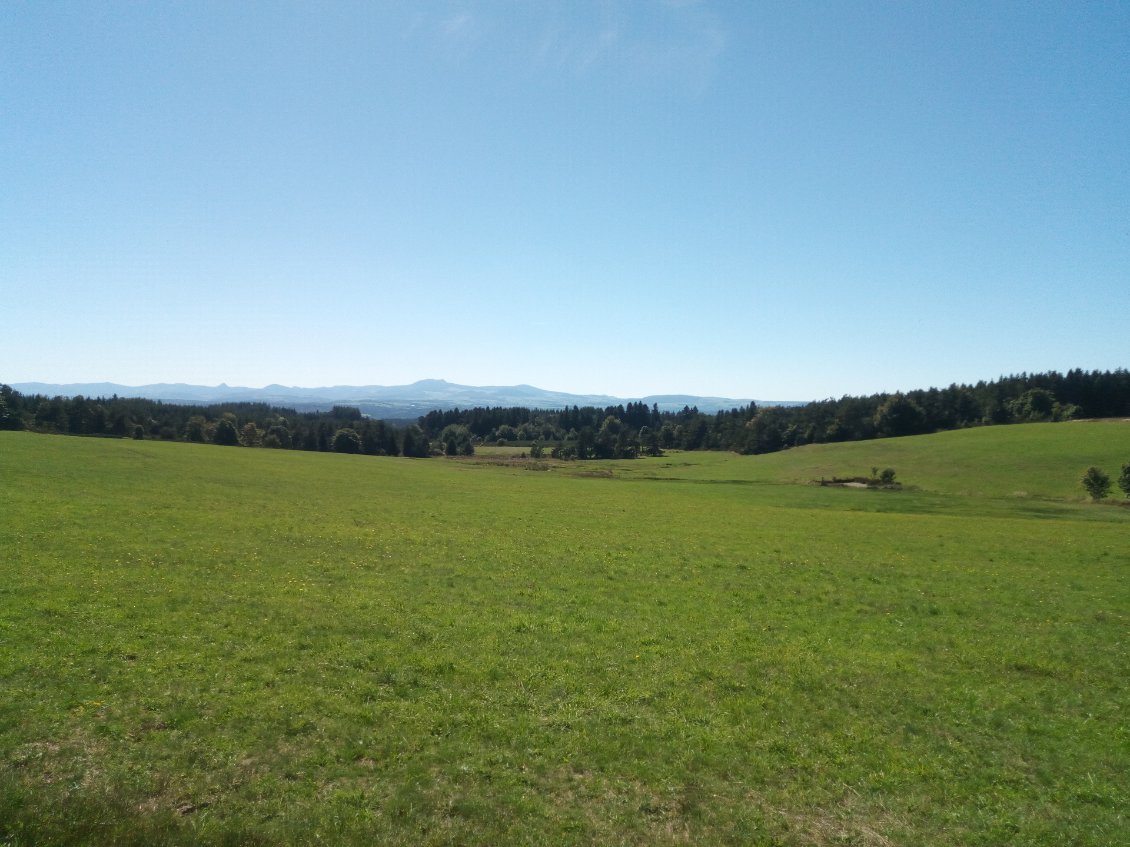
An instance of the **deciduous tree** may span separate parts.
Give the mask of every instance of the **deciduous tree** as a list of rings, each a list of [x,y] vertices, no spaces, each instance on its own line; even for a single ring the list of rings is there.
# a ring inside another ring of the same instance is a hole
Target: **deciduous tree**
[[[226,414],[217,422],[212,439],[215,444],[227,446],[234,446],[239,444],[239,433],[237,429],[235,420],[233,415]]]
[[[881,434],[891,436],[902,436],[916,434],[924,431],[926,418],[923,409],[916,402],[900,393],[890,397],[880,405],[875,415],[875,424]]]
[[[185,428],[185,437],[188,441],[200,443],[205,443],[208,439],[208,427],[204,417],[199,415],[193,415],[187,422]]]
[[[420,427],[415,425],[411,425],[404,429],[401,451],[403,456],[422,458],[430,455],[430,445],[426,435]]]
[[[240,441],[243,446],[248,447],[257,447],[262,446],[263,438],[263,433],[254,422],[249,421],[244,425],[240,431]]]
[[[357,431],[350,427],[344,427],[337,430],[334,435],[332,441],[332,449],[334,452],[355,454],[361,452],[362,446],[362,442],[361,437]]]
[[[1105,497],[1109,492],[1111,483],[1108,475],[1096,467],[1092,466],[1086,471],[1082,480],[1082,484],[1090,495],[1095,500],[1099,500]]]

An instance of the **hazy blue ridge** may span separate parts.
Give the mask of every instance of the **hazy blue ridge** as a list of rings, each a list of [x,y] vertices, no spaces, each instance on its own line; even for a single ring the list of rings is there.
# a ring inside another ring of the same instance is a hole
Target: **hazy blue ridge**
[[[228,402],[259,402],[307,411],[328,409],[335,405],[355,405],[367,414],[379,417],[414,417],[435,409],[470,408],[492,406],[558,409],[574,405],[604,407],[635,401],[657,406],[662,411],[678,411],[686,406],[697,407],[701,412],[712,413],[756,402],[760,405],[798,405],[800,401],[752,401],[748,399],[712,397],[679,394],[624,398],[602,395],[584,395],[546,390],[525,384],[512,386],[465,386],[438,379],[424,379],[408,385],[390,386],[373,385],[361,386],[292,387],[274,384],[261,388],[160,383],[140,386],[129,386],[112,383],[87,383],[53,384],[35,382],[13,383],[11,387],[22,393],[48,396],[133,397],[177,403],[206,404]]]

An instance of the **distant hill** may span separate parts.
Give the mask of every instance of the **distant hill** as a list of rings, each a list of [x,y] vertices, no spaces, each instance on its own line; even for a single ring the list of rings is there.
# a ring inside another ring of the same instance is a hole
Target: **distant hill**
[[[755,460],[718,467],[725,478],[781,483],[803,483],[836,476],[870,475],[872,468],[893,468],[902,483],[930,492],[977,501],[979,510],[987,507],[983,498],[1087,500],[1080,481],[1087,466],[1096,464],[1114,478],[1130,453],[1130,421],[1103,420],[985,426],[922,435],[814,445],[757,456]],[[1116,501],[1121,495],[1116,489],[1111,492]]]
[[[633,398],[621,398],[605,395],[582,395],[546,390],[529,385],[503,386],[468,386],[451,383],[441,379],[424,379],[408,385],[392,386],[340,386],[309,388],[273,384],[260,388],[159,383],[140,386],[128,386],[112,383],[80,383],[70,384],[16,383],[11,386],[22,393],[50,396],[133,397],[187,404],[207,404],[227,402],[258,402],[305,411],[327,410],[336,405],[357,406],[364,414],[383,419],[413,419],[434,409],[512,406],[547,409],[558,409],[575,405],[603,407],[632,401],[658,406],[661,411],[678,411],[686,406],[697,407],[701,412],[710,413],[748,405],[752,400],[688,395],[656,395]],[[799,405],[794,401],[755,401],[760,405]]]

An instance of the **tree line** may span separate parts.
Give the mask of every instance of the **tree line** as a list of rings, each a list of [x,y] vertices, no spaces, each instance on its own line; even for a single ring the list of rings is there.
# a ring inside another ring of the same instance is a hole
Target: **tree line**
[[[397,427],[380,420],[366,418],[356,407],[336,406],[325,412],[298,412],[261,403],[229,403],[195,406],[146,399],[117,397],[100,398],[24,395],[5,385],[0,385],[0,429],[26,430],[47,433],[195,442],[232,446],[364,453],[371,455],[429,456],[432,446],[418,425]]]
[[[365,417],[356,407],[336,406],[325,412],[301,412],[260,403],[229,403],[197,406],[134,398],[49,397],[24,394],[0,385],[0,429],[23,429],[41,432],[168,440],[270,448],[412,456],[472,454],[476,445],[502,443],[527,445],[535,458],[546,449],[559,458],[594,459],[658,455],[665,450],[724,450],[747,454],[767,453],[801,445],[919,434],[974,426],[1081,418],[1130,417],[1130,371],[1076,371],[1020,374],[989,381],[905,392],[841,397],[792,406],[759,406],[753,403],[708,415],[691,406],[672,413],[637,401],[605,407],[571,407],[554,410],[511,407],[435,410],[404,427]]]
[[[554,444],[558,455],[567,458],[628,458],[638,455],[654,455],[665,449],[731,451],[746,454],[767,453],[802,445],[920,434],[982,425],[1130,416],[1130,370],[1086,371],[1078,369],[1062,374],[1055,372],[1012,375],[997,380],[904,392],[842,397],[791,406],[759,406],[753,403],[708,415],[691,406],[671,413],[639,402],[605,407],[572,407],[560,410],[538,410],[521,407],[459,409],[430,412],[419,420],[428,437],[454,446],[457,452],[466,443]]]

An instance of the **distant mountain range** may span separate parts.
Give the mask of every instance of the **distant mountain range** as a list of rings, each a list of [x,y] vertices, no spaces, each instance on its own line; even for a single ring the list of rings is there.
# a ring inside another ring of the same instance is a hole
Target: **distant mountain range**
[[[141,386],[128,386],[112,383],[50,384],[40,383],[14,383],[11,387],[22,393],[50,396],[133,397],[196,405],[230,402],[256,402],[303,411],[327,410],[336,405],[356,406],[366,415],[387,420],[414,419],[435,409],[511,406],[544,409],[558,409],[572,405],[602,407],[627,403],[629,399],[603,395],[581,395],[545,390],[528,385],[504,386],[464,386],[437,379],[428,379],[402,386],[338,386],[313,388],[289,387],[275,384],[260,388],[159,383]],[[751,400],[687,395],[650,395],[629,400],[657,406],[662,411],[678,411],[686,406],[697,407],[701,412],[710,413],[750,404]],[[793,401],[755,401],[760,405],[798,405]]]

